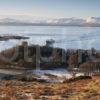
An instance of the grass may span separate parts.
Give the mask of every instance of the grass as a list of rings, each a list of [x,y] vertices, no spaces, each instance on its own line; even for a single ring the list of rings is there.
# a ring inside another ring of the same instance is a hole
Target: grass
[[[33,81],[29,82],[25,81],[26,82],[13,80],[7,81],[0,81],[0,100],[12,100],[11,98],[13,98],[13,100],[28,100],[32,100],[33,97],[33,100],[99,100],[100,96],[100,76],[96,76],[91,79],[84,79],[71,82],[67,83],[68,82],[64,83],[44,83]],[[30,98],[32,99],[27,99]]]

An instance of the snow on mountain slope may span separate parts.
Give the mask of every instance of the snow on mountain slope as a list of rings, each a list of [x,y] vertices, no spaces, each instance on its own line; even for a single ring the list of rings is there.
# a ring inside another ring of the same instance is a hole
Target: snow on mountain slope
[[[86,19],[78,18],[73,18],[75,17],[71,18],[60,18],[56,19],[50,18],[35,18],[31,19],[33,18],[29,19],[23,19],[19,18],[21,19],[9,18],[4,18],[0,19],[0,24],[6,24],[4,25],[9,24],[7,25],[12,24],[16,24],[16,23],[20,25],[21,24],[25,25],[26,24],[32,25],[36,24],[40,24],[43,25],[41,24],[46,25],[65,25],[74,26],[72,25],[77,26],[84,26],[91,25],[100,26],[100,17],[90,17]]]

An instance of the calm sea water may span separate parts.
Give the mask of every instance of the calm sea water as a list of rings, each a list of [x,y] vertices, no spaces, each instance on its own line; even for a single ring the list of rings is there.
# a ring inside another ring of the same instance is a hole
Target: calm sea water
[[[100,27],[64,27],[48,26],[0,26],[0,35],[14,35],[27,36],[31,38],[27,40],[29,44],[34,44],[45,45],[45,41],[49,39],[54,39],[55,41],[55,42],[54,46],[56,47],[60,47],[66,49],[70,48],[75,49],[83,48],[84,49],[91,49],[89,48],[93,47],[99,50],[100,50]],[[25,41],[23,40],[11,40],[7,41],[0,41],[0,51],[5,49],[10,48],[16,45],[21,44],[22,41]]]

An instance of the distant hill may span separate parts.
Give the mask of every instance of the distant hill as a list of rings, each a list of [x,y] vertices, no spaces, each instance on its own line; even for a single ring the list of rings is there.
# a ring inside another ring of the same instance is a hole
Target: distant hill
[[[25,20],[21,19],[20,20],[18,19],[8,18],[4,18],[0,19],[0,25],[10,25],[15,26],[13,25],[18,26],[74,26],[89,27],[100,27],[100,18],[98,17],[90,17],[87,19],[73,18],[66,18],[52,19],[48,18],[50,19],[44,19],[40,18],[38,19],[34,19],[34,18],[30,20],[27,20],[23,19]]]

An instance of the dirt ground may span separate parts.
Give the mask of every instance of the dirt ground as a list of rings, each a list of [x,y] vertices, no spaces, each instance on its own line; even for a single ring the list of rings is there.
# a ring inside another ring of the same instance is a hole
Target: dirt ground
[[[68,83],[47,83],[33,82],[35,81],[31,82],[26,82],[14,80],[6,81],[0,81],[0,100],[99,100],[100,98],[100,76],[95,76],[91,79],[88,79],[80,80]]]

